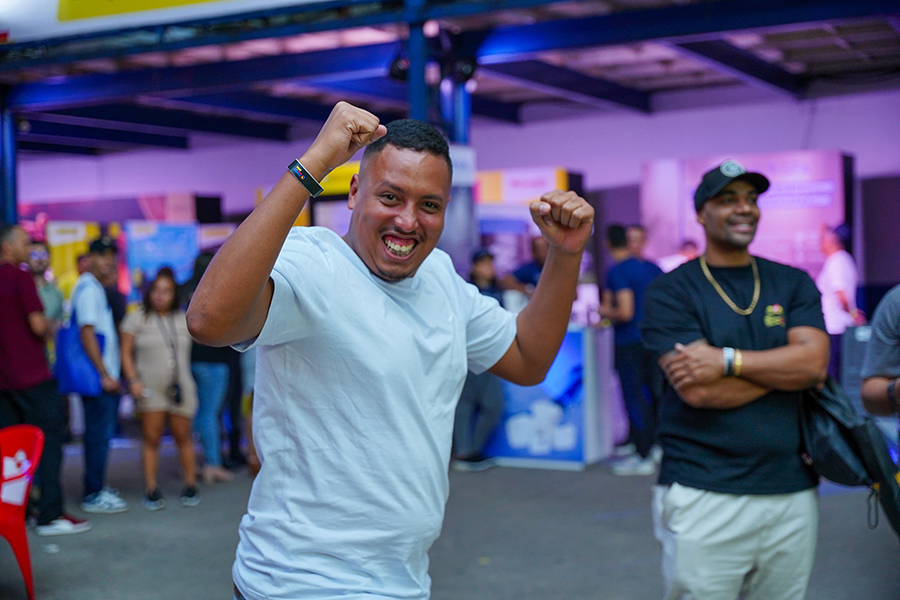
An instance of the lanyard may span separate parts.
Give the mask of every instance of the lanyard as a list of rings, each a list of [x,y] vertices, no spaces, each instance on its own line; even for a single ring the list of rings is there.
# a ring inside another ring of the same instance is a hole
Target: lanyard
[[[168,349],[171,354],[172,364],[174,368],[174,376],[173,381],[179,382],[179,367],[177,353],[177,328],[175,322],[174,315],[170,315],[170,323],[171,329],[165,324],[166,322],[159,313],[154,311],[159,323],[159,329]]]

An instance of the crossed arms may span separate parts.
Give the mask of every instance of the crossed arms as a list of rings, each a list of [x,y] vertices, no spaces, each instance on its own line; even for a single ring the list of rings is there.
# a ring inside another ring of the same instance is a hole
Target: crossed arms
[[[696,408],[728,409],[746,405],[774,390],[797,391],[820,385],[826,380],[830,338],[825,332],[814,327],[798,326],[787,331],[787,345],[763,351],[742,350],[743,363],[739,376],[724,376],[724,358],[722,349],[711,346],[703,339],[687,345],[676,344],[674,349],[660,358],[659,363],[670,383],[685,403]]]

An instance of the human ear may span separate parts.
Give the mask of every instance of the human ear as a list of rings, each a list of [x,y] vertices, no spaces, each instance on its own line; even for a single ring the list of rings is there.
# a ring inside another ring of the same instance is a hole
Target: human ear
[[[356,196],[359,190],[360,185],[359,182],[359,174],[354,174],[351,179],[349,192],[348,195],[348,207],[351,211],[355,205]]]

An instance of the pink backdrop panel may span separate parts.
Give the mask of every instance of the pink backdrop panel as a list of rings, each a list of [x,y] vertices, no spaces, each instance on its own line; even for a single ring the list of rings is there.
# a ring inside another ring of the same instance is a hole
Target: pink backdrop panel
[[[823,225],[835,226],[845,220],[845,190],[843,156],[840,152],[816,151],[792,151],[774,153],[721,155],[698,159],[655,161],[645,166],[641,189],[641,215],[649,233],[648,256],[656,258],[674,253],[683,239],[693,239],[703,248],[704,231],[696,221],[693,194],[704,173],[729,159],[736,160],[748,170],[763,173],[771,182],[771,188],[760,197],[761,218],[755,239],[750,248],[752,254],[802,268],[815,277],[825,260],[819,245],[820,233]]]

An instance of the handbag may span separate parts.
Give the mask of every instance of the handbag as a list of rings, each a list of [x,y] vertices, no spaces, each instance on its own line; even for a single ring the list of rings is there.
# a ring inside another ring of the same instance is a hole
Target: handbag
[[[74,308],[72,314],[66,325],[58,331],[56,341],[57,358],[54,367],[54,373],[59,391],[64,394],[77,393],[83,396],[96,397],[102,393],[101,378],[99,373],[83,348],[80,337],[80,333]],[[101,334],[95,334],[102,354],[105,343],[105,336]]]
[[[801,458],[819,475],[839,484],[849,486],[868,486],[878,500],[894,531],[900,536],[900,471],[892,459],[882,434],[870,416],[858,414],[848,395],[830,375],[823,388],[805,390],[801,413],[801,430],[804,448]],[[874,526],[877,525],[877,506]]]

